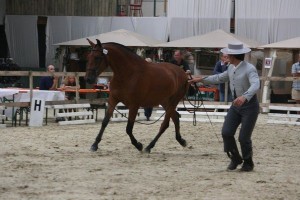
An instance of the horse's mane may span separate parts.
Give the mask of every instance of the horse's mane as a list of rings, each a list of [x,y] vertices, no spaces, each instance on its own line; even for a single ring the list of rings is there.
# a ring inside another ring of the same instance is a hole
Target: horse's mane
[[[115,45],[120,47],[126,51],[130,54],[138,59],[143,60],[140,56],[139,56],[131,49],[121,44],[113,42],[109,42],[107,43],[103,43],[103,45],[108,44],[109,45],[110,44]]]

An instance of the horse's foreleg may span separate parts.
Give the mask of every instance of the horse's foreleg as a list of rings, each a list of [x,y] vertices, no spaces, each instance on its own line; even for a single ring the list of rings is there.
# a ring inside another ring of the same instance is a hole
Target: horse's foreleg
[[[138,108],[133,108],[129,109],[129,115],[127,124],[126,128],[126,132],[130,138],[132,144],[140,151],[142,151],[143,147],[143,145],[139,142],[137,141],[132,132],[133,132],[133,128],[135,119],[137,114]]]
[[[171,115],[167,112],[165,117],[162,123],[158,133],[156,136],[144,150],[145,152],[150,153],[151,149],[153,148],[160,137],[169,126],[170,116]]]
[[[174,112],[171,116],[172,120],[173,121],[175,126],[176,139],[184,148],[187,145],[185,140],[181,137],[180,130],[180,125],[179,114],[178,112],[174,110]]]
[[[90,149],[92,151],[97,151],[98,147],[98,145],[100,142],[102,138],[103,134],[104,131],[107,126],[112,115],[114,110],[115,106],[109,106],[106,113],[104,118],[102,122],[101,128],[96,138],[94,143],[92,145]]]

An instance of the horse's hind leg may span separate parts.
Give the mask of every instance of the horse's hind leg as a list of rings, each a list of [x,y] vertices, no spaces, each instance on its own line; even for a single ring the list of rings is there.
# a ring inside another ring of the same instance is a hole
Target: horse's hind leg
[[[158,133],[156,136],[144,150],[145,152],[150,153],[151,149],[153,148],[160,137],[169,126],[170,116],[171,115],[167,112],[166,111],[166,115],[162,123]]]
[[[102,138],[103,133],[108,124],[111,117],[113,113],[115,106],[111,106],[111,104],[109,104],[107,111],[104,118],[102,122],[102,125],[100,130],[96,138],[94,143],[92,145],[90,149],[92,151],[97,151],[98,147],[98,145],[100,142]]]
[[[175,126],[176,139],[184,148],[187,145],[185,140],[181,137],[180,130],[180,126],[179,113],[176,111],[175,110],[171,116],[172,120],[173,121]]]
[[[129,111],[129,115],[127,124],[126,128],[126,132],[130,138],[132,144],[140,151],[142,151],[143,147],[143,145],[139,142],[137,141],[132,132],[133,132],[133,128],[135,119],[137,114],[138,108],[130,108]]]

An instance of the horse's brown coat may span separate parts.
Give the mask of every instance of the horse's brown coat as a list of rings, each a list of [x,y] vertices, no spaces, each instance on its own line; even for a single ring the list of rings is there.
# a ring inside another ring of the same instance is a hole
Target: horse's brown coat
[[[97,150],[99,142],[117,103],[121,102],[129,108],[129,116],[126,130],[130,138],[132,143],[138,150],[142,150],[142,144],[138,143],[132,134],[132,130],[137,111],[141,107],[150,107],[160,105],[166,110],[166,115],[158,134],[155,139],[151,142],[145,150],[149,152],[152,147],[154,147],[155,143],[168,126],[171,117],[175,125],[176,138],[181,145],[185,146],[186,142],[181,138],[179,130],[179,118],[176,110],[176,106],[186,93],[188,88],[188,78],[184,71],[177,66],[169,63],[149,63],[135,54],[126,47],[116,43],[106,43],[102,45],[98,39],[96,44],[95,44],[89,40],[92,47],[92,51],[88,56],[88,61],[86,71],[86,80],[90,83],[94,83],[97,77],[109,66],[112,70],[114,75],[110,83],[110,95],[108,101],[109,106],[99,134],[97,137],[95,142],[92,147],[92,150]]]

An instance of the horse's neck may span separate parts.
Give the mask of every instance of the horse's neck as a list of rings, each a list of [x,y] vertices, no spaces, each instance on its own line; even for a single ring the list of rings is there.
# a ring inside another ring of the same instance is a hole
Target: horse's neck
[[[108,47],[104,47],[108,50],[108,62],[114,74],[114,76],[117,76],[121,78],[124,77],[130,77],[134,72],[138,70],[139,64],[138,65],[139,60],[133,55],[130,54],[120,47],[119,48],[115,46],[106,46]]]

